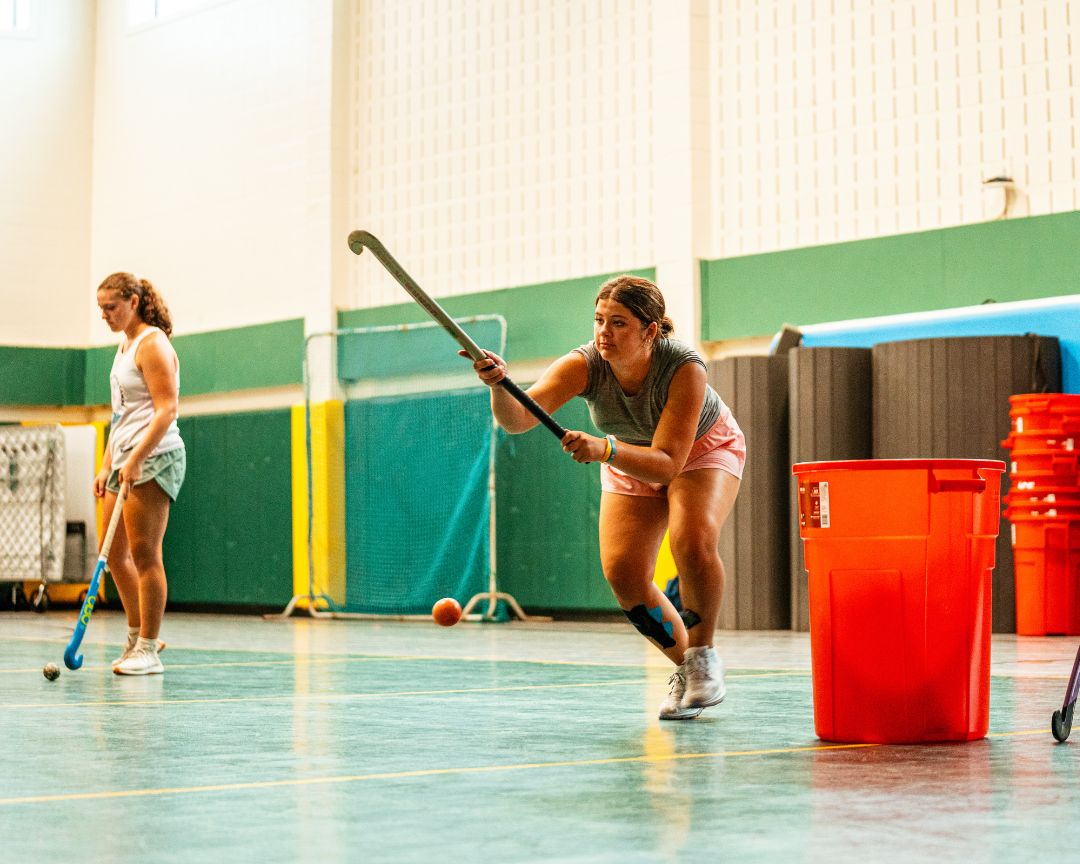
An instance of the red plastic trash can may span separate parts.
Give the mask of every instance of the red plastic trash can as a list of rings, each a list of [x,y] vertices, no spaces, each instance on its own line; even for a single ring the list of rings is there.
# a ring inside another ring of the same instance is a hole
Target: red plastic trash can
[[[889,743],[972,740],[984,737],[988,729],[991,616],[991,579],[999,521],[999,486],[1005,463],[993,460],[905,459],[802,463],[792,467],[798,479],[800,526],[809,581],[814,717],[817,736],[826,741]]]
[[[1035,394],[1017,394],[1009,396],[1012,431],[1021,433],[1029,431],[1046,430],[1067,433],[1080,432],[1080,394],[1050,393],[1037,393]]]
[[[1006,514],[1011,521],[1016,587],[1016,633],[1022,636],[1064,635],[1080,635],[1080,508],[1059,508],[1050,510],[1011,506]]]

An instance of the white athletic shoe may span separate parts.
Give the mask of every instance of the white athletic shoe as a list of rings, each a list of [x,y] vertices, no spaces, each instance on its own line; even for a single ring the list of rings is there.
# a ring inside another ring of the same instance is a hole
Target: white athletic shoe
[[[724,700],[726,694],[723,663],[713,647],[691,647],[686,650],[683,669],[685,673],[686,683],[680,706],[684,709],[700,709],[718,704]]]
[[[134,650],[139,637],[129,635],[127,644],[124,650],[120,656],[111,661],[111,667],[115,670],[117,666],[129,657]],[[157,651],[160,652],[166,649],[166,642],[159,640],[157,642]]]
[[[670,688],[669,693],[661,705],[659,713],[659,720],[680,720],[693,719],[701,713],[702,708],[682,708],[681,704],[685,689],[686,683],[683,666],[678,666],[668,681]]]
[[[128,657],[113,668],[114,674],[125,675],[140,675],[159,674],[164,672],[164,668],[156,651],[151,648],[141,648],[137,647],[131,651]]]

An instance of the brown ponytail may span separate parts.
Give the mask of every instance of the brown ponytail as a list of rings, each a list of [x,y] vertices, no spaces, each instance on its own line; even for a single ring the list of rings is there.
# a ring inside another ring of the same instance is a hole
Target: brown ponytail
[[[171,339],[172,329],[171,316],[163,299],[149,280],[136,278],[132,273],[118,272],[112,274],[103,281],[97,290],[109,290],[126,299],[136,295],[139,299],[137,313],[144,322],[161,330]]]

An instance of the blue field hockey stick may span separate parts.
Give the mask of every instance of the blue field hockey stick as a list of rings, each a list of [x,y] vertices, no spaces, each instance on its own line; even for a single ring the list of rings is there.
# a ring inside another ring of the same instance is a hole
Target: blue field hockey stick
[[[64,664],[71,670],[79,669],[83,664],[83,655],[77,653],[95,606],[101,580],[106,564],[113,538],[118,526],[124,502],[128,496],[126,483],[121,488],[116,500],[106,535],[102,544],[95,569],[72,636],[64,654]]]

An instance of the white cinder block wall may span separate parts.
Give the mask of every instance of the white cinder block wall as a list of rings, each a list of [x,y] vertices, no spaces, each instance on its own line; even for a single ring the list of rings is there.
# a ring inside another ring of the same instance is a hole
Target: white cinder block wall
[[[369,0],[357,4],[353,25],[354,84],[349,148],[353,159],[350,214],[356,226],[371,229],[430,292],[448,296],[654,264],[654,155],[653,20],[651,3],[566,0],[459,0]],[[377,268],[359,264],[351,268],[344,305],[360,308],[403,301],[402,290]]]
[[[168,301],[180,333],[238,326],[305,315],[313,297],[322,303],[328,294],[331,178],[331,0],[229,0],[194,5],[194,10],[147,25],[129,26],[127,0],[99,2],[98,49],[93,161],[93,246],[90,268],[95,281],[116,270],[130,270],[154,280]],[[100,321],[93,330],[97,341],[114,340]]]
[[[973,223],[995,217],[1002,210],[1002,191],[983,188],[983,180],[1007,174],[1020,186],[1010,217],[1080,210],[1080,5],[1073,0],[871,0],[806,0],[799,2],[713,0],[710,26],[715,97],[711,102],[713,231],[700,256],[718,258]]]
[[[358,6],[355,16],[352,220],[380,233],[434,293],[453,294],[656,264],[666,290],[665,271],[684,283],[693,258],[718,258],[958,225],[994,218],[1001,211],[1003,192],[982,187],[985,179],[1008,174],[1020,187],[1010,217],[1080,210],[1080,6],[1070,0],[755,0],[557,0],[490,3],[483,0],[371,0]],[[401,293],[375,268],[352,267],[345,304],[361,307],[401,301]]]
[[[88,343],[91,328],[85,314],[86,287],[89,274],[92,116],[94,47],[94,4],[81,0],[52,0],[23,6],[19,11],[29,13],[26,30],[0,29],[0,345],[79,346]]]

